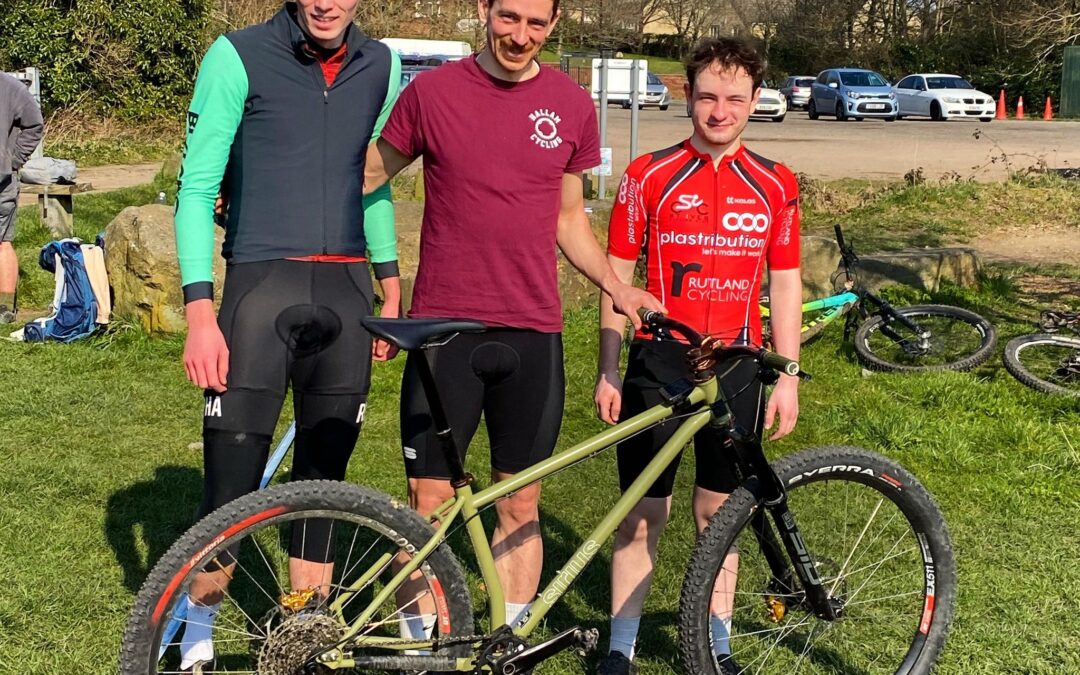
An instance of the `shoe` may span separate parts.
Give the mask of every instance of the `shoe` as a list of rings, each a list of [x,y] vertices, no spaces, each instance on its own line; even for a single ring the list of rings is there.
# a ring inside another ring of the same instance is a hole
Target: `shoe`
[[[602,658],[599,664],[597,671],[597,675],[636,675],[638,668],[626,655],[618,651],[612,651]]]
[[[6,305],[0,305],[0,324],[7,324],[15,322],[17,313]]]
[[[730,654],[725,654],[718,657],[719,671],[725,675],[740,675],[743,673],[743,669],[738,665]]]

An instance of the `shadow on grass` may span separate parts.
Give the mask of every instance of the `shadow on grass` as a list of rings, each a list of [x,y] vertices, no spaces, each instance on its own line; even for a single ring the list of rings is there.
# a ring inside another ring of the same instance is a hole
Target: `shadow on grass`
[[[181,466],[161,466],[156,469],[152,480],[135,483],[116,492],[109,498],[106,510],[105,533],[118,563],[123,570],[125,588],[136,593],[153,566],[177,538],[193,524],[202,488],[202,474],[194,468]]]

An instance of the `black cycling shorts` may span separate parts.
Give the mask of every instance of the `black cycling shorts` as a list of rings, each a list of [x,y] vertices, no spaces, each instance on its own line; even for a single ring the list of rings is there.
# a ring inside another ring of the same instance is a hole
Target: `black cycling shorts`
[[[268,455],[270,443],[288,387],[292,385],[294,412],[297,428],[291,478],[344,480],[346,467],[363,421],[370,381],[371,337],[360,321],[371,312],[373,294],[368,264],[276,260],[228,265],[218,322],[230,351],[226,393],[219,394],[207,389],[204,402],[204,494],[200,512],[205,514],[234,499],[257,489]],[[308,521],[308,539],[318,521]],[[312,559],[307,552],[293,551],[296,556]]]
[[[408,477],[447,479],[451,476],[433,425],[415,361],[427,355],[455,443],[464,460],[465,452],[478,427],[483,412],[491,446],[491,466],[498,471],[516,473],[552,455],[560,430],[565,393],[562,335],[515,329],[491,329],[484,333],[459,335],[445,345],[409,353],[403,377],[401,401],[401,433],[406,470]]]
[[[682,378],[692,378],[686,361],[687,345],[672,341],[639,341],[631,343],[622,392],[621,420],[627,419],[663,402],[659,391],[664,385]],[[740,427],[759,435],[762,431],[764,407],[764,387],[758,376],[760,366],[750,358],[717,365],[719,386],[727,397],[732,414]],[[723,450],[715,432],[707,426],[696,434],[693,441],[696,461],[695,486],[727,495],[740,485],[731,453]],[[618,469],[621,488],[624,492],[676,431],[681,420],[670,420],[620,443],[617,447]],[[663,498],[672,494],[677,469],[681,458],[681,453],[649,489],[645,496]]]

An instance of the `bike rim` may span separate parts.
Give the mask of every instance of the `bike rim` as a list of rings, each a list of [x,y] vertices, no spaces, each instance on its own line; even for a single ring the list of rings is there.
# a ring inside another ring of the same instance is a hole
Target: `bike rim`
[[[949,315],[930,313],[904,313],[905,317],[915,323],[924,331],[918,334],[897,320],[889,323],[879,322],[866,335],[864,343],[867,350],[882,361],[902,366],[917,367],[945,366],[959,362],[977,353],[985,342],[986,333],[982,326]],[[886,325],[897,337],[886,334]]]
[[[293,675],[311,655],[337,644],[363,612],[373,612],[356,635],[369,643],[357,652],[387,656],[402,655],[405,647],[431,646],[422,635],[448,636],[452,628],[442,585],[426,562],[410,577],[409,586],[373,610],[371,602],[415,550],[401,535],[383,523],[356,514],[320,509],[300,510],[284,513],[281,506],[254,516],[224,531],[177,572],[156,606],[153,616],[155,640],[150,654],[161,656],[148,672],[163,674],[180,673],[180,644],[187,626],[194,623],[182,614],[192,582],[204,571],[226,568],[231,579],[225,587],[215,581],[211,585],[224,593],[212,630],[214,665],[203,669],[203,673],[258,673],[262,675]],[[294,589],[290,581],[290,554],[317,563],[332,561],[332,572],[326,577],[325,595],[311,587]]]
[[[1080,340],[1073,342],[1055,338],[1022,343],[1015,348],[1014,355],[1024,370],[1037,379],[1060,388],[1074,396],[1080,396]]]
[[[874,487],[860,482],[827,480],[803,484],[789,493],[789,504],[827,592],[843,602],[843,617],[831,622],[818,619],[802,601],[798,588],[788,594],[779,587],[754,534],[750,515],[736,537],[737,565],[729,556],[714,577],[711,615],[723,613],[724,592],[731,594],[730,576],[721,576],[725,569],[736,574],[729,644],[730,653],[744,673],[805,672],[908,673],[925,645],[934,616],[934,565],[927,535],[919,531],[899,506]],[[724,636],[714,631],[715,622],[710,621],[709,632],[713,647],[720,645]]]

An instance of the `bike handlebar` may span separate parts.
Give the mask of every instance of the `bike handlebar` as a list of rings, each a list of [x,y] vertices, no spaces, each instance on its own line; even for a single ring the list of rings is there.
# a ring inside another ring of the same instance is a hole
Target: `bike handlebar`
[[[809,375],[802,371],[798,362],[761,347],[757,347],[750,345],[724,345],[716,350],[723,356],[730,356],[744,355],[753,357],[763,365],[778,372],[792,376],[797,376],[803,379],[809,379]],[[650,332],[654,332],[659,328],[665,328],[677,331],[685,337],[693,347],[702,347],[703,337],[696,330],[657,311],[643,309],[639,309],[638,313],[646,329]]]

